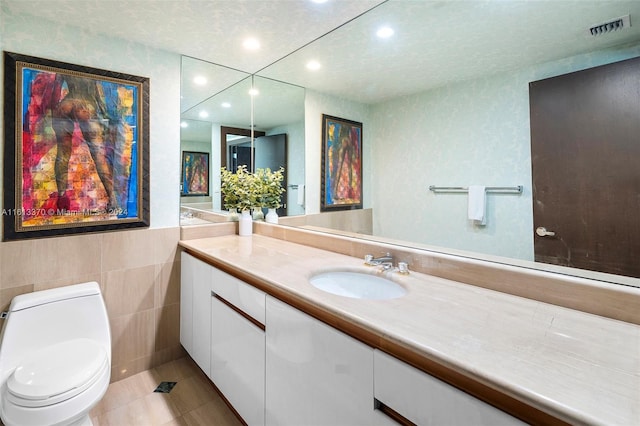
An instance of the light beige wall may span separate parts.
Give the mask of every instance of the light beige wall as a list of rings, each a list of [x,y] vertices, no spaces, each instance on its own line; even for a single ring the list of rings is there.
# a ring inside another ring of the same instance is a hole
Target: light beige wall
[[[89,281],[97,281],[100,285],[107,308],[110,322],[112,339],[112,382],[182,356],[184,352],[179,343],[180,277],[180,264],[176,246],[181,233],[178,227],[127,231],[0,243],[0,309],[6,310],[12,298],[19,294]]]
[[[17,294],[93,280],[99,282],[103,290],[111,323],[113,366],[112,381],[180,356],[184,353],[179,344],[179,264],[175,255],[179,234],[179,155],[180,55],[155,49],[124,40],[101,36],[69,26],[13,13],[6,2],[0,2],[0,49],[18,53],[142,76],[150,77],[150,189],[151,229],[126,231],[0,243],[0,305],[5,310],[12,298]],[[0,101],[5,97],[0,86]],[[3,190],[7,189],[0,173]]]

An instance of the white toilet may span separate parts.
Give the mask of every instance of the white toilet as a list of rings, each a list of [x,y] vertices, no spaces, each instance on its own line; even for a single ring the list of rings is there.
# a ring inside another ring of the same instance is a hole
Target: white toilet
[[[98,283],[91,282],[16,296],[12,301],[0,335],[0,416],[5,426],[66,425],[91,425],[89,411],[98,403],[105,393],[109,384],[111,368],[111,343],[108,317]]]

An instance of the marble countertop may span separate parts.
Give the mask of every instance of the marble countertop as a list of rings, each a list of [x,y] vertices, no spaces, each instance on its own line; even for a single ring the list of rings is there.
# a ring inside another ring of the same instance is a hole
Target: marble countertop
[[[406,276],[393,272],[383,273],[406,288],[408,293],[401,298],[388,300],[362,300],[333,295],[315,288],[307,282],[313,273],[335,269],[347,269],[378,273],[375,268],[365,267],[360,259],[263,236],[242,237],[228,236],[181,241],[180,245],[221,265],[239,270],[273,288],[312,303],[322,310],[408,348],[418,354],[474,379],[490,387],[549,414],[573,424],[640,425],[640,326],[591,314],[414,272]]]

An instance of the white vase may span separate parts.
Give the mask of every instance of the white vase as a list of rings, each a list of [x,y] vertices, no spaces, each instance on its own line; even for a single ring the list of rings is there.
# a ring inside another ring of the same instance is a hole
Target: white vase
[[[239,220],[238,214],[236,209],[230,209],[227,216],[227,221],[230,221],[234,222]]]
[[[243,210],[239,219],[239,236],[252,236],[252,229],[253,221],[249,210]]]
[[[253,219],[256,220],[262,220],[264,219],[264,215],[261,207],[255,207],[253,210]]]
[[[265,217],[265,222],[275,224],[279,223],[278,222],[278,216],[275,208],[268,208],[268,212],[266,216]]]

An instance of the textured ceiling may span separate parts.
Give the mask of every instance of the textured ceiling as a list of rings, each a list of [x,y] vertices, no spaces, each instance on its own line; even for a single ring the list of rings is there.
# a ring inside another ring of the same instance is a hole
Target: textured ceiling
[[[617,45],[640,42],[640,0],[441,0],[332,0],[319,4],[303,0],[1,0],[3,6],[13,12],[33,15],[53,21],[61,21],[95,33],[123,38],[190,57],[183,61],[181,110],[185,118],[198,119],[197,114],[202,109],[219,110],[210,114],[209,120],[219,122],[223,119],[236,123],[248,122],[246,88],[239,84],[223,94],[219,92],[256,72],[262,76],[361,102],[373,104],[398,96],[426,90],[452,82],[508,71]],[[263,128],[282,121],[286,103],[298,106],[300,91],[271,85],[259,96],[263,105],[268,101],[269,111],[281,115],[270,117],[262,109],[255,122]],[[632,27],[596,37],[589,35],[589,26],[631,14]],[[243,114],[234,117],[231,110],[220,111],[219,103],[232,97],[234,91],[238,94],[233,102]],[[260,39],[262,48],[249,53],[240,46],[248,35]],[[392,26],[396,32],[390,39],[380,40],[373,35],[381,24]],[[207,75],[209,82],[204,86],[193,86],[191,78],[197,74]],[[323,64],[319,71],[309,72],[304,66],[312,58]],[[277,105],[269,92],[282,93],[283,105]],[[285,92],[294,97],[287,100]]]
[[[524,68],[533,65],[630,42],[640,42],[640,1],[537,0],[441,1],[422,1],[390,0],[301,50],[294,53],[258,74],[365,103],[375,103],[406,94],[420,92],[452,82]],[[587,29],[592,25],[631,13],[631,21],[636,21],[634,26],[608,34],[592,37]],[[395,28],[394,36],[384,41],[374,36],[375,30],[384,24]],[[305,70],[305,65],[312,58],[324,64],[319,71],[312,73]]]
[[[15,13],[23,13],[74,26],[93,32],[134,41],[157,48],[186,55],[251,73],[257,71],[380,3],[382,0],[333,0],[320,4],[307,0],[2,0],[3,4]],[[242,43],[247,37],[257,37],[261,42],[261,49],[253,52],[243,50]]]

